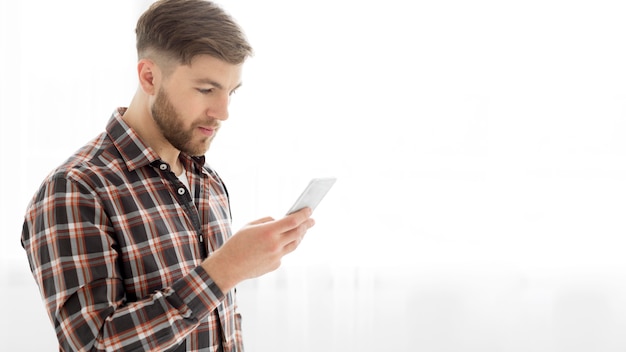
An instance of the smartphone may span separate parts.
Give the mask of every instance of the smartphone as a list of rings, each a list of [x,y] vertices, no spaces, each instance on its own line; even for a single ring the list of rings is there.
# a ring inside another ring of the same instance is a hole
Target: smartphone
[[[325,178],[316,178],[312,179],[296,201],[294,205],[288,210],[287,215],[291,214],[306,207],[310,207],[313,211],[328,192],[335,182],[337,178],[331,177]]]

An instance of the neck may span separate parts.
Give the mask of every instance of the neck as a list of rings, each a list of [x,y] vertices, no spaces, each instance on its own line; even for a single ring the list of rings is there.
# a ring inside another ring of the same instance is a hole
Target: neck
[[[136,132],[144,143],[155,151],[163,161],[169,164],[172,171],[177,175],[181,173],[183,169],[182,163],[179,161],[180,151],[174,147],[165,139],[156,123],[152,117],[147,96],[139,89],[123,116],[123,120]]]

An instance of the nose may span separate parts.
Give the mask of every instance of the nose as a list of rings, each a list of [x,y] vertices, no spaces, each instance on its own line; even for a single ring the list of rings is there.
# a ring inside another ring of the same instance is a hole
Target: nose
[[[210,116],[216,119],[223,121],[227,120],[229,116],[229,108],[230,96],[226,95],[218,97],[214,100],[212,108],[208,112]]]

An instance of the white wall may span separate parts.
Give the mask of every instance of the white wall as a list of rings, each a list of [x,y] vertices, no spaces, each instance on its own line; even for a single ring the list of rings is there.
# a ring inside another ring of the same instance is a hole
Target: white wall
[[[236,227],[265,215],[281,216],[311,177],[333,175],[340,179],[316,212],[317,224],[297,252],[287,257],[281,270],[241,285],[239,293],[249,351],[372,351],[376,350],[459,351],[623,351],[626,347],[626,265],[623,254],[625,241],[626,180],[626,6],[620,1],[401,1],[220,1],[243,25],[257,53],[244,70],[244,86],[233,99],[231,116],[207,157],[230,185]],[[25,205],[46,173],[103,128],[114,106],[127,105],[134,91],[134,22],[150,1],[110,1],[99,4],[75,0],[18,2],[0,1],[0,194],[0,283],[0,298],[10,309],[0,320],[0,340],[19,341],[26,350],[56,350],[55,340],[18,241]]]

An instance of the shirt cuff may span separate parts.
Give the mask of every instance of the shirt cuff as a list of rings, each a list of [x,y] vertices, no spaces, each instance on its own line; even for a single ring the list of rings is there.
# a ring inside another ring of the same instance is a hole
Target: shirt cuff
[[[201,266],[197,266],[189,274],[177,281],[172,286],[173,293],[169,298],[172,304],[179,309],[184,318],[196,319],[201,320],[212,311],[224,300],[225,296],[221,290],[208,274]]]

